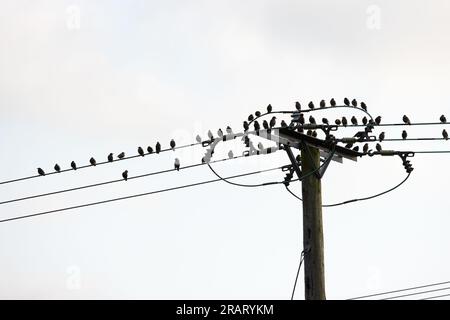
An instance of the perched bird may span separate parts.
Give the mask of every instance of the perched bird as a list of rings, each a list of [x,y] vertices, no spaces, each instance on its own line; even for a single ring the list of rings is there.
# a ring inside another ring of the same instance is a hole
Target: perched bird
[[[196,141],[199,143],[203,142],[202,141],[202,140],[200,136],[201,135],[197,135],[196,137]]]
[[[174,150],[176,145],[176,144],[173,138],[170,142],[170,146],[172,150]]]
[[[310,129],[308,129],[306,134],[309,136],[312,136],[312,130]]]
[[[96,161],[92,156],[90,159],[90,163],[92,166],[96,166]]]
[[[267,112],[270,113],[272,112],[272,107],[270,103],[267,107]]]
[[[254,121],[254,118],[253,114],[250,114],[248,117],[248,121],[251,122],[253,119]]]
[[[326,118],[322,118],[322,123],[326,125],[330,124],[329,123],[328,119]]]
[[[212,133],[211,130],[210,131],[209,129],[207,134],[210,140],[213,140],[214,138]]]
[[[351,105],[350,104],[350,102],[348,98],[344,98],[344,104],[347,106]]]
[[[402,133],[402,138],[404,141],[407,137],[407,133],[406,130],[403,130]]]
[[[367,111],[367,107],[365,103],[363,102],[360,103],[361,109],[364,109],[362,110]]]
[[[364,116],[362,119],[362,123],[365,125],[367,125],[368,121],[367,117]]]
[[[221,138],[223,137],[223,133],[222,129],[219,128],[217,132],[218,137]]]
[[[405,124],[410,125],[411,125],[411,123],[409,119],[405,114],[402,119]]]
[[[309,119],[310,124],[316,124],[316,122],[313,116],[310,116]]]
[[[110,153],[107,158],[108,160],[108,162],[113,162],[114,161],[113,154],[114,153]]]
[[[355,146],[352,150],[356,152],[359,152],[359,146]]]
[[[233,132],[231,127],[229,126],[227,126],[226,129],[227,134],[232,134]]]
[[[381,121],[381,116],[377,116],[375,119],[375,123],[378,125],[380,125]]]
[[[175,170],[179,171],[180,169],[180,160],[177,158],[175,158],[174,165]]]
[[[321,100],[320,103],[320,108],[325,108],[326,106],[325,100]]]
[[[73,170],[77,170],[77,167],[75,161],[72,161],[71,163],[71,167]]]
[[[232,151],[231,149],[228,153],[229,160],[230,158],[231,160],[234,156]]]
[[[341,125],[341,120],[340,119],[336,119],[335,122],[336,125]]]
[[[353,147],[353,143],[349,143],[345,145],[345,148],[349,149]]]
[[[286,128],[288,126],[286,122],[283,120],[281,122],[281,126],[282,128]]]
[[[333,107],[337,106],[336,105],[336,102],[334,98],[333,97],[330,101],[330,105]]]
[[[137,150],[139,155],[143,157],[145,154],[143,148],[139,146]]]
[[[249,125],[247,121],[244,121],[243,124],[244,131],[248,131],[249,129]]]
[[[348,123],[346,117],[342,117],[342,123],[344,127],[346,127]]]
[[[443,128],[442,135],[445,140],[448,140],[449,137],[447,131],[444,129]]]
[[[298,122],[302,125],[306,124],[305,123],[305,119],[303,114],[302,112],[299,116]]]
[[[378,142],[376,145],[376,150],[379,152],[383,151],[382,150],[382,148],[380,144]]]
[[[157,155],[158,154],[161,152],[161,145],[158,141],[155,147]]]
[[[259,131],[260,129],[260,125],[258,121],[254,121],[254,129],[255,131]]]
[[[117,156],[119,159],[123,159],[125,157],[125,153],[123,152],[122,152]]]
[[[45,173],[43,169],[42,168],[38,168],[37,170],[39,175],[44,176],[45,176]]]
[[[147,152],[150,154],[152,154],[154,151],[152,147],[150,146],[147,147]]]
[[[363,152],[366,153],[368,152],[369,148],[369,147],[368,143],[365,143],[363,147]]]
[[[301,157],[302,156],[298,155],[296,157],[296,162],[299,163],[301,162]]]
[[[357,107],[358,103],[357,103],[356,99],[353,99],[351,102],[351,103],[353,107]]]
[[[248,136],[246,135],[244,138],[244,143],[246,147],[250,147],[250,140]]]
[[[256,117],[260,117],[261,116],[261,112],[260,111],[256,111],[255,114]]]
[[[442,123],[446,123],[446,117],[443,115],[441,115],[440,118],[439,118]]]
[[[274,117],[276,116],[272,117],[269,124],[271,129],[272,128],[276,125],[276,117]]]
[[[60,166],[57,164],[55,164],[54,169],[56,172],[60,172],[61,170]]]
[[[260,141],[257,146],[259,150],[262,150],[260,151],[264,150],[264,147],[262,143]]]
[[[300,102],[297,101],[295,104],[295,106],[296,110],[301,111],[301,106]]]
[[[269,130],[269,125],[267,121],[265,119],[263,122],[263,128],[267,130],[268,128]]]
[[[122,174],[123,179],[126,181],[128,180],[128,170],[125,170]]]
[[[314,105],[312,101],[311,100],[308,104],[308,106],[311,110],[314,109]]]
[[[358,122],[355,116],[352,116],[351,118],[351,122],[353,125],[357,125],[358,123]]]
[[[385,138],[385,132],[381,132],[379,135],[379,142],[382,142]]]
[[[316,138],[317,136],[318,135],[316,130],[313,130],[312,132],[312,136]]]

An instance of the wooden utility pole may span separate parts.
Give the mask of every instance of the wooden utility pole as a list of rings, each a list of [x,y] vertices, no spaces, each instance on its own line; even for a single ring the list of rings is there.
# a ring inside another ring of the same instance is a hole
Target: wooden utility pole
[[[303,213],[303,236],[304,258],[305,282],[305,300],[326,300],[325,289],[324,264],[324,247],[323,234],[322,211],[321,182],[319,175],[312,174],[305,177],[302,181]],[[319,149],[304,144],[301,153],[301,162],[303,174],[316,170],[320,165],[320,156]]]

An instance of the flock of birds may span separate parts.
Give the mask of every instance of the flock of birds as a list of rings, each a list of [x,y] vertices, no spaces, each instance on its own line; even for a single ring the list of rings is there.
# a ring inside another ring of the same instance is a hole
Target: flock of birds
[[[299,115],[297,121],[293,121],[288,125],[283,119],[279,125],[283,128],[296,128],[299,132],[303,133],[303,127],[307,122],[304,116],[300,102],[296,102],[295,107]],[[254,113],[249,115],[247,121],[243,122],[244,133],[250,129],[250,123],[253,123],[254,130],[257,132],[261,130],[261,126],[257,119],[263,115],[259,110]],[[273,116],[269,121],[265,120],[262,123],[262,129],[269,131],[276,126],[277,117]],[[377,116],[374,120],[369,119],[365,115],[362,119],[362,125],[381,125],[381,116]],[[147,147],[147,154],[159,153],[162,151],[160,142],[157,142],[154,149],[150,146]],[[335,124],[338,126],[348,127],[349,122],[346,117],[335,119]],[[346,97],[343,104],[347,107],[353,107],[358,108],[358,104],[356,99],[350,100]],[[345,147],[354,151],[359,152],[359,146],[353,147],[353,143],[348,143]],[[174,164],[174,169],[180,171],[180,160],[175,157]],[[351,124],[355,126],[359,125],[358,119],[353,115],[350,119]],[[317,138],[317,131],[308,129],[306,134]],[[410,119],[404,114],[402,120],[404,124],[411,125]],[[328,107],[324,99],[319,102],[319,108],[323,109]],[[314,125],[318,124],[315,118],[311,115],[309,118],[309,124]],[[142,147],[138,147],[137,152],[143,158],[146,154]],[[441,136],[446,140],[450,139],[448,133],[444,128]],[[222,129],[218,129],[217,134],[218,138],[224,138],[225,135]],[[385,132],[381,132],[378,137],[379,142],[385,141]],[[214,136],[210,129],[207,133],[210,142],[215,140]],[[115,161],[113,152],[107,156],[108,163]],[[97,162],[95,158],[91,157],[89,161],[91,166],[96,166]],[[122,177],[126,182],[128,179],[128,169],[122,173]],[[330,107],[338,107],[334,98],[329,101]],[[367,142],[361,150],[365,153],[369,152],[369,146]],[[170,149],[175,150],[176,144],[173,138],[170,142]],[[367,107],[365,103],[361,102],[359,107],[367,113]],[[233,131],[229,125],[225,130],[227,135],[232,135]],[[117,160],[121,160],[125,158],[125,153],[122,152],[117,155]],[[37,168],[39,176],[45,176],[46,174],[42,168]],[[310,110],[316,109],[314,104],[311,100],[307,105]],[[54,169],[56,173],[62,172],[59,164],[55,164]],[[273,113],[273,108],[270,103],[267,107],[267,114]],[[330,125],[328,118],[322,118],[322,125]],[[441,123],[447,123],[446,117],[442,114],[439,119]],[[402,130],[402,139],[406,140],[408,135],[406,130]],[[73,160],[70,165],[73,170],[77,170],[77,164]],[[203,143],[201,136],[197,134],[196,139],[197,143]],[[376,143],[376,150],[380,152],[382,148],[380,143]],[[234,156],[233,153],[230,149],[228,156],[231,160]],[[248,146],[249,140],[246,135],[244,143]],[[259,142],[258,149],[263,150],[264,146]],[[296,122],[300,124],[300,126],[296,126]],[[205,162],[204,157],[201,162]]]

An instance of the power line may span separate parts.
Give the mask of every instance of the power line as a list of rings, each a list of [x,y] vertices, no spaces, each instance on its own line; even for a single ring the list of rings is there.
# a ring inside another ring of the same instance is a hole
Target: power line
[[[450,296],[450,294],[444,294],[446,295],[442,295],[427,297],[419,300],[430,300],[434,299],[439,298]]]
[[[217,182],[222,180],[220,179],[215,179],[174,187],[143,193],[100,201],[62,208],[46,211],[30,214],[0,220],[0,223],[29,218],[53,213],[60,212],[87,207],[108,203],[140,197],[170,191],[186,188],[207,184]],[[258,174],[266,172],[278,170],[283,168],[283,166],[279,167],[261,170],[227,177],[227,179],[232,179],[252,175]]]
[[[296,276],[295,280],[291,297],[291,300],[295,299],[294,298],[295,291],[298,279],[302,264],[304,260],[304,253],[305,255],[304,249],[301,253],[301,255],[299,265]]]
[[[426,293],[439,292],[437,291],[449,290],[450,288],[450,287],[445,287],[447,288],[442,288],[431,290],[423,291],[415,293],[407,294],[391,297],[385,298],[381,300],[389,300],[393,299],[406,297],[423,294]]]

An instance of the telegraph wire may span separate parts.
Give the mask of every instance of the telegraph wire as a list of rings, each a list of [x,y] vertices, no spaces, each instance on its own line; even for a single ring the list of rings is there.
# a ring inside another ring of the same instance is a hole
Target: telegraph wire
[[[449,290],[450,288],[450,287],[444,287],[446,288],[441,288],[437,289],[424,291],[413,293],[401,295],[386,298],[380,299],[383,300],[389,300],[399,298],[408,297],[422,294],[427,293],[437,292],[440,291]]]
[[[450,294],[444,294],[446,295],[442,295],[427,297],[419,300],[430,300],[434,299],[439,298],[450,296]]]

